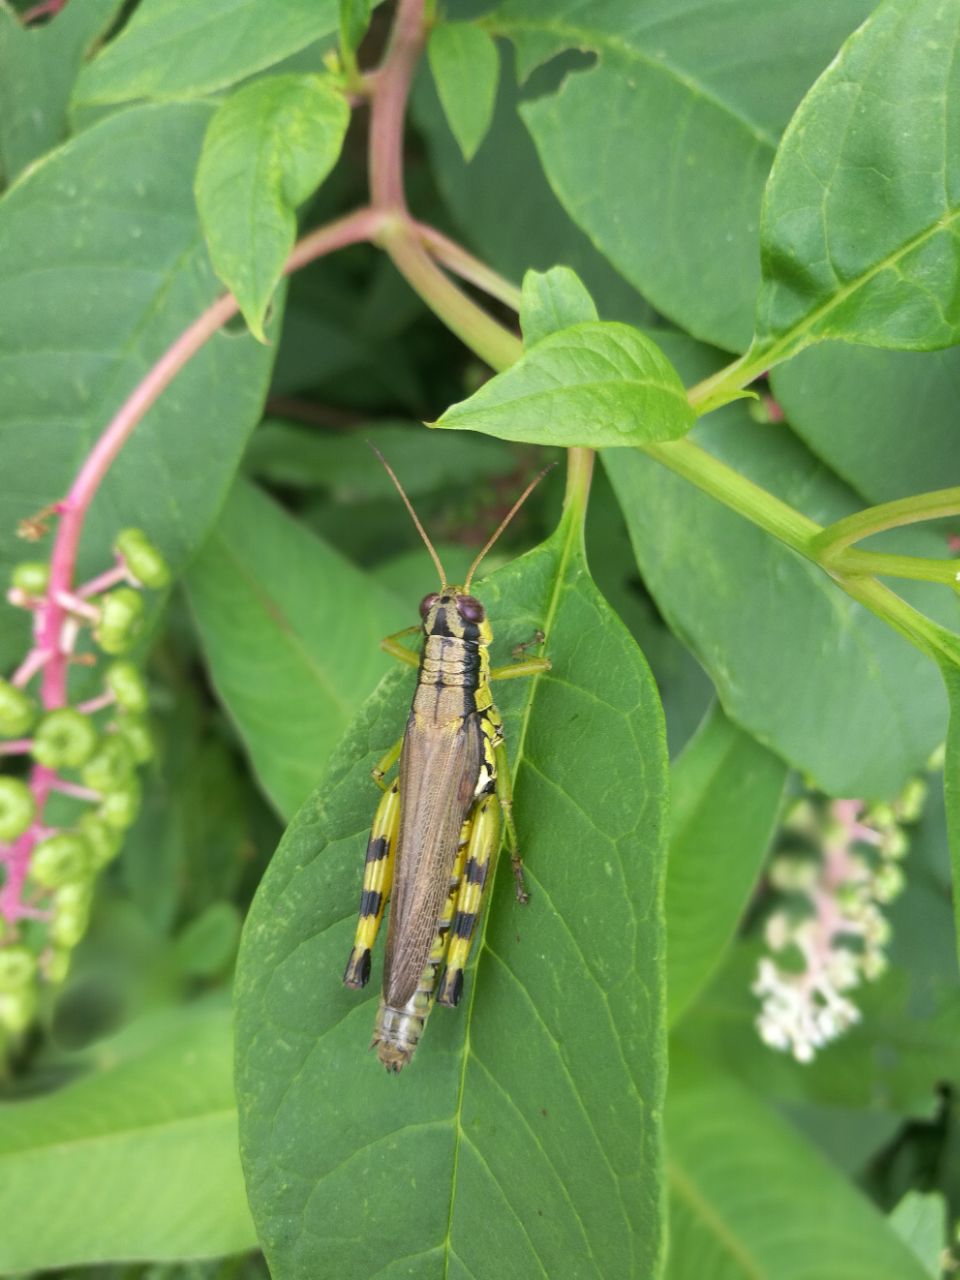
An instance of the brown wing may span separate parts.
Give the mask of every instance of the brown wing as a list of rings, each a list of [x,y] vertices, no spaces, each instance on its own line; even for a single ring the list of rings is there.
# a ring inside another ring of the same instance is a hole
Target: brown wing
[[[461,827],[473,798],[481,761],[481,733],[477,714],[427,725],[410,714],[399,767],[401,810],[384,970],[384,1001],[394,1008],[402,1007],[415,991],[428,960],[453,869]]]

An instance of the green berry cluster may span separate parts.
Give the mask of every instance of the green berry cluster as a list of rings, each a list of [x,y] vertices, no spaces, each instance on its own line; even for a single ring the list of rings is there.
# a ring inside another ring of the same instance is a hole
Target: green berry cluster
[[[169,566],[140,529],[125,529],[115,539],[114,550],[130,585],[117,586],[89,599],[93,638],[102,653],[111,659],[103,674],[103,694],[89,705],[42,711],[33,697],[21,687],[0,678],[0,738],[18,740],[10,746],[52,772],[89,806],[70,829],[46,831],[32,848],[26,882],[27,898],[37,918],[20,938],[7,922],[7,934],[0,932],[0,1030],[16,1035],[26,1029],[36,1012],[39,979],[56,983],[66,978],[71,952],[87,930],[96,875],[120,852],[124,832],[137,817],[142,792],[136,769],[153,758],[153,744],[147,718],[149,695],[142,673],[132,661],[124,657],[142,633],[146,613],[140,587],[159,589],[170,583]],[[0,781],[0,844],[10,846],[42,820],[33,788],[19,777],[1,776]],[[49,582],[48,565],[29,561],[14,568],[10,600],[27,608],[42,607]]]

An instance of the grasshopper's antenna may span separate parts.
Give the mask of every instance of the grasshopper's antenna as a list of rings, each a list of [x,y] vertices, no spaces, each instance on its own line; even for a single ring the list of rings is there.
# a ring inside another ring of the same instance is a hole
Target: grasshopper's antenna
[[[378,458],[392,480],[409,512],[418,531],[428,550],[440,577],[441,588],[447,585],[447,578],[442,563],[421,522],[412,504],[395,473],[380,451],[371,441],[367,440],[368,445]]]
[[[467,574],[464,585],[464,591],[468,590],[473,576],[483,559],[499,538],[528,497],[548,472],[556,466],[556,462],[552,462],[540,471],[538,475],[530,482],[478,554],[471,565]]]

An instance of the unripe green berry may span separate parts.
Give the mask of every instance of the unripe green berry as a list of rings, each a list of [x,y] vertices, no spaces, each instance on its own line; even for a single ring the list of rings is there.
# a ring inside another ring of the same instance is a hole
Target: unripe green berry
[[[44,975],[50,983],[59,984],[63,982],[68,975],[71,961],[71,951],[67,949],[51,949],[46,955],[44,962]]]
[[[104,794],[123,789],[133,772],[135,763],[132,751],[127,741],[116,734],[103,740],[98,750],[85,766],[82,773],[82,778],[85,785]]]
[[[900,867],[895,863],[886,863],[877,871],[874,881],[874,895],[879,902],[886,904],[892,902],[903,890],[905,883],[905,877]]]
[[[122,531],[117,537],[114,544],[115,549],[123,558],[133,577],[145,586],[152,589],[157,589],[167,586],[170,580],[170,570],[163,556],[140,529],[130,528]]]
[[[72,768],[81,766],[90,758],[96,748],[98,735],[94,724],[90,717],[73,708],[60,708],[46,714],[39,723],[33,738],[32,753],[38,763],[52,769],[67,767]]]
[[[113,693],[119,707],[132,712],[142,712],[147,709],[149,702],[147,689],[142,674],[134,664],[128,661],[113,662],[105,673],[105,682],[108,689]]]
[[[144,764],[151,760],[154,754],[154,746],[152,734],[146,719],[138,715],[124,714],[118,718],[115,726],[117,735],[123,738],[127,743],[137,764]]]
[[[49,933],[50,938],[57,946],[69,948],[75,947],[81,940],[86,932],[89,921],[89,908],[70,907],[56,911],[50,924]]]
[[[10,842],[16,840],[27,831],[34,819],[36,810],[35,799],[28,785],[23,780],[7,777],[0,777],[0,842]]]
[[[37,707],[33,700],[21,689],[13,685],[6,680],[0,678],[0,737],[19,738],[29,731],[37,716]]]
[[[14,567],[11,577],[11,585],[31,597],[42,597],[48,588],[50,568],[48,563],[40,561],[20,562]]]
[[[81,819],[78,825],[81,832],[88,842],[91,852],[93,869],[99,871],[117,855],[122,845],[122,837],[119,831],[109,825],[100,817],[93,813],[87,813]]]
[[[79,832],[62,832],[40,842],[33,851],[30,867],[30,875],[37,884],[45,888],[54,889],[82,879],[91,873],[93,860],[88,842]]]
[[[0,992],[0,1026],[10,1033],[17,1035],[25,1031],[33,1019],[37,1003],[36,990],[31,987],[23,987],[13,992]]]
[[[111,827],[117,830],[124,830],[134,822],[140,807],[141,789],[138,780],[134,774],[127,781],[122,789],[111,791],[105,798],[98,811],[103,820]]]
[[[144,626],[144,603],[139,593],[131,587],[120,587],[104,596],[101,605],[101,618],[95,630],[95,638],[104,652],[112,655],[125,652],[134,645]]]
[[[54,910],[55,914],[62,912],[79,911],[89,912],[93,896],[93,883],[89,880],[80,880],[60,886],[56,891],[54,897]]]
[[[37,969],[37,958],[30,949],[20,944],[0,948],[0,992],[13,991],[29,985],[32,981]]]

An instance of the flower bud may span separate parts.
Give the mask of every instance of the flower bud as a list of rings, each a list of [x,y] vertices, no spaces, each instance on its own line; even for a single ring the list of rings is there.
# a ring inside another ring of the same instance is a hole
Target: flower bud
[[[0,992],[13,991],[29,985],[34,978],[37,968],[36,955],[28,948],[20,944],[0,948]]]
[[[61,832],[42,841],[34,848],[30,866],[30,875],[37,884],[48,889],[55,889],[88,876],[92,870],[92,859],[90,847],[85,837],[78,832]]]
[[[122,845],[122,837],[119,831],[110,825],[95,813],[86,813],[80,820],[78,827],[90,847],[93,870],[98,871],[108,864],[117,855]]]
[[[0,1027],[12,1034],[18,1035],[27,1029],[33,1019],[37,1003],[36,989],[28,986],[19,988],[15,991],[4,992],[0,991]]]
[[[48,586],[50,570],[48,562],[40,561],[32,561],[18,563],[12,571],[11,584],[14,589],[21,591],[28,597],[36,598],[44,596]]]
[[[139,782],[135,775],[130,776],[122,789],[115,790],[107,794],[98,812],[107,825],[117,830],[123,830],[132,825],[140,808],[141,790]]]
[[[75,947],[83,938],[89,922],[89,908],[74,906],[56,910],[49,928],[50,940],[59,947],[70,948]]]
[[[140,529],[130,528],[122,531],[115,540],[114,547],[118,554],[122,556],[131,575],[139,582],[150,589],[161,589],[170,583],[170,570],[163,556]]]
[[[76,709],[65,707],[47,713],[41,720],[34,734],[32,752],[34,759],[40,764],[52,769],[65,767],[74,768],[83,765],[92,755],[96,747],[98,734],[92,719]]]
[[[143,764],[151,760],[154,754],[154,747],[153,738],[148,724],[145,718],[137,715],[125,714],[118,717],[115,726],[116,734],[124,739],[129,747],[136,763]]]
[[[35,801],[32,791],[24,781],[9,777],[0,777],[0,842],[11,842],[17,839],[27,831],[34,819],[36,810]]]
[[[125,652],[133,646],[144,627],[144,603],[139,593],[131,587],[120,587],[104,595],[101,606],[101,617],[94,634],[97,641],[104,652],[112,655]]]
[[[82,778],[85,785],[103,794],[124,789],[134,770],[135,764],[132,751],[126,740],[116,734],[103,740],[98,750],[83,769]]]
[[[33,700],[23,690],[0,678],[0,737],[19,738],[29,731],[37,718],[37,707]]]
[[[107,687],[113,694],[119,707],[131,712],[142,712],[146,710],[149,702],[147,690],[142,674],[134,664],[128,661],[113,662],[105,673],[105,682]]]
[[[880,903],[890,903],[902,892],[905,882],[905,877],[900,867],[895,863],[889,863],[882,866],[877,872],[874,879],[874,895]]]
[[[43,973],[48,982],[55,984],[59,984],[65,981],[70,969],[71,953],[70,949],[51,948],[45,954],[43,961]]]

